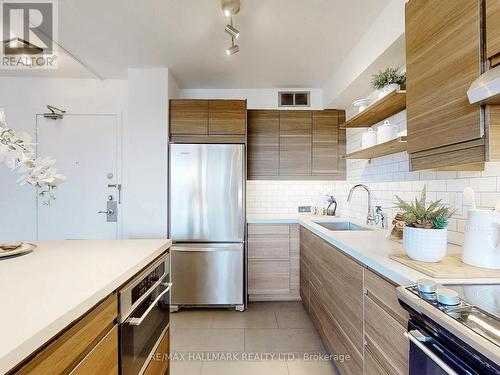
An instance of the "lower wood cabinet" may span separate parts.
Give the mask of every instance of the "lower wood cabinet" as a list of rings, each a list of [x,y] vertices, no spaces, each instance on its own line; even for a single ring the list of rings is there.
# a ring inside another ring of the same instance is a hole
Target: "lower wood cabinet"
[[[305,228],[301,226],[300,243],[300,265],[306,267],[305,273],[301,268],[300,275],[306,279],[300,279],[300,292],[313,321],[320,334],[327,349],[330,354],[348,356],[345,361],[336,361],[335,364],[341,374],[362,374],[363,368],[363,267],[358,263],[342,253],[337,249]]]
[[[365,274],[364,321],[365,353],[368,351],[372,357],[387,374],[394,375],[404,374],[408,373],[408,356],[409,346],[408,339],[403,335],[406,330],[409,317],[406,311],[399,304],[396,293],[396,286],[370,270],[366,269]],[[365,374],[371,374],[365,368]]]
[[[283,300],[299,300],[299,225],[252,224],[248,224],[248,292],[250,301]]]
[[[118,374],[118,327],[116,324],[113,328],[71,372],[70,375],[86,375],[90,374],[109,375]]]
[[[45,374],[50,375],[67,374],[73,371],[77,374],[91,373],[118,374],[118,338],[115,324],[118,313],[117,295],[114,293],[94,308],[82,318],[42,349],[33,357],[9,374]],[[100,369],[96,372],[82,372],[88,369]]]
[[[396,286],[328,243],[305,228],[301,226],[300,237],[300,296],[322,338],[325,346],[330,354],[349,356],[345,361],[334,361],[335,365],[341,374],[394,375],[408,374],[408,342],[404,335],[409,318],[407,313],[399,304],[396,293]]]

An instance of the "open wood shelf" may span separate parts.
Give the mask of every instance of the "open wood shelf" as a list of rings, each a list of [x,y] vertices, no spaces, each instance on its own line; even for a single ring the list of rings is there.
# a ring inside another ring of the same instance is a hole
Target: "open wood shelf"
[[[406,107],[406,90],[395,90],[373,103],[364,110],[351,118],[340,126],[343,128],[369,127],[405,109]]]
[[[387,155],[405,151],[407,150],[407,145],[406,136],[401,136],[397,138],[365,149],[364,149],[347,154],[343,157],[346,159],[370,159],[385,156]]]

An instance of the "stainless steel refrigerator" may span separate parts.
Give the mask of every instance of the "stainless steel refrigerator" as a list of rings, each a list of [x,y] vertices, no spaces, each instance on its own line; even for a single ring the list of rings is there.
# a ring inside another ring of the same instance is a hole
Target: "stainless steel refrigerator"
[[[171,296],[171,307],[174,311],[181,306],[233,306],[239,310],[244,310],[244,278],[245,260],[244,252],[245,214],[245,145],[235,144],[171,144],[169,156],[169,234],[174,243],[171,249],[171,277],[173,285]]]

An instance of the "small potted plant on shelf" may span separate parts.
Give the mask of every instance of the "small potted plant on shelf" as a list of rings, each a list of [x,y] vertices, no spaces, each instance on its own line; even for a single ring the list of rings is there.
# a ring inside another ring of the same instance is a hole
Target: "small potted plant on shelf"
[[[447,230],[448,220],[455,211],[442,204],[440,200],[426,204],[426,186],[424,186],[419,199],[415,198],[415,202],[408,203],[396,196],[397,202],[395,206],[401,210],[401,217],[405,224],[403,235],[403,242],[406,253],[412,259],[425,262],[438,262],[446,256],[447,246]]]
[[[372,76],[371,84],[373,89],[378,90],[378,98],[380,99],[389,93],[398,89],[402,85],[406,84],[406,73],[401,73],[395,68],[388,67],[384,70],[380,71],[376,74]]]

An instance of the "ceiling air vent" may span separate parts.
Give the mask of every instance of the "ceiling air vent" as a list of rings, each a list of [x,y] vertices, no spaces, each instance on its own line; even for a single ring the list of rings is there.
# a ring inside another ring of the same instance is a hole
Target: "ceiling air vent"
[[[279,92],[279,107],[310,107],[310,91],[301,91],[299,92]]]

